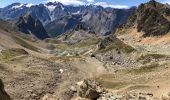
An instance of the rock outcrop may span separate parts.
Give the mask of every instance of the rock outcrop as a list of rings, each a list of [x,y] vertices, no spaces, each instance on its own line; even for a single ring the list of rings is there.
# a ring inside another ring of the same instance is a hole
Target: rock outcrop
[[[10,96],[7,94],[4,88],[4,85],[1,79],[0,80],[0,100],[11,100]]]
[[[91,99],[89,100],[94,100],[100,97],[100,95],[99,88],[100,88],[98,83],[92,80],[83,80],[85,81],[78,82],[77,85],[78,85],[77,92],[78,96],[80,96],[82,98]]]

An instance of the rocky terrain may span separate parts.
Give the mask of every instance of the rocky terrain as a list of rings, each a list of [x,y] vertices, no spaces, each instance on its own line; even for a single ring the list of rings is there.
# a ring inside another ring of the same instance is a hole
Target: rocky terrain
[[[170,51],[169,18],[169,5],[162,4],[153,0],[143,4],[142,4],[137,8],[120,10],[122,9],[112,9],[112,10],[100,7],[88,6],[73,7],[71,6],[65,6],[60,3],[51,3],[36,5],[29,7],[26,4],[21,6],[22,10],[15,7],[9,16],[6,12],[15,5],[20,5],[20,3],[16,3],[2,9],[0,9],[0,14],[6,15],[4,19],[10,19],[12,20],[0,20],[0,96],[0,100],[80,100],[170,100],[170,66]],[[118,28],[114,33],[103,36],[99,31],[104,30],[105,33],[107,29],[114,31],[115,29],[120,23],[125,23]],[[46,25],[50,28],[60,32],[63,34],[58,34],[56,38],[53,33],[48,34],[48,29],[44,28]],[[41,13],[37,13],[40,8],[46,16],[40,17]],[[50,22],[52,17],[60,16],[61,18],[52,20],[55,22]],[[26,11],[29,11],[35,9],[29,14],[22,14]],[[56,9],[45,9],[53,5]],[[96,26],[95,29],[87,27],[91,25]],[[81,11],[80,14],[73,14],[78,11]],[[99,24],[106,26],[107,27],[97,26]],[[72,12],[70,16],[67,11]],[[23,15],[18,18],[19,14]],[[85,23],[81,23],[84,19]],[[92,23],[95,19],[96,23]],[[123,16],[122,19],[118,16]],[[115,27],[110,27],[111,24]],[[87,18],[91,16],[90,20]],[[17,18],[16,20],[10,18]],[[69,30],[65,31],[67,27]],[[94,15],[91,13],[96,12]],[[58,30],[60,28],[63,30]]]

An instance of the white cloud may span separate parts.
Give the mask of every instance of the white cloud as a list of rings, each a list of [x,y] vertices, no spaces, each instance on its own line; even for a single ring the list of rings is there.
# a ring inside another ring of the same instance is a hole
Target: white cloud
[[[95,2],[95,0],[47,0],[47,2],[60,2],[65,5],[75,5],[73,6],[86,5],[93,4],[97,6],[101,6],[107,8],[105,7],[118,8],[128,8],[128,6],[122,5],[116,5],[110,4],[106,2]]]
[[[93,3],[95,1],[93,0],[87,0],[88,3]]]
[[[98,2],[93,5],[100,6],[101,6],[105,8],[109,7],[114,8],[118,8],[122,9],[129,8],[128,6],[124,5],[115,5],[109,4],[106,2]]]
[[[56,2],[54,1],[59,2],[60,2],[65,5],[76,5],[74,6],[82,5],[86,5],[84,4],[86,3],[81,0],[47,0],[47,2]]]
[[[170,0],[166,0],[163,2],[161,3],[166,3],[170,4]]]

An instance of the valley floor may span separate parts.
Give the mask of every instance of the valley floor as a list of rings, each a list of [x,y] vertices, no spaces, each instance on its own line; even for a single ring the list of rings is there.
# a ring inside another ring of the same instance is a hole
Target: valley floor
[[[4,82],[6,91],[10,95],[13,100],[58,100],[70,100],[74,96],[73,100],[78,97],[75,95],[75,91],[76,83],[80,82],[86,79],[92,79],[99,83],[105,91],[100,95],[99,100],[138,100],[167,100],[170,96],[170,77],[170,65],[169,48],[164,46],[157,45],[157,50],[155,46],[129,44],[136,49],[136,51],[128,54],[121,53],[111,49],[107,55],[107,53],[102,56],[97,54],[93,56],[84,55],[72,56],[64,55],[66,56],[56,56],[56,54],[50,53],[50,50],[44,49],[43,46],[45,44],[36,44],[36,42],[31,42],[27,40],[22,40],[22,42],[30,45],[24,48],[21,43],[20,45],[21,40],[17,39],[18,42],[16,44],[16,38],[9,37],[3,34],[3,30],[0,36],[4,37],[4,41],[8,40],[12,45],[7,45],[5,46],[6,42],[5,42],[1,41],[0,46],[1,53],[0,58],[0,77]],[[66,50],[70,52],[68,47],[63,46],[61,51]],[[128,43],[127,40],[123,42]],[[63,45],[62,43],[57,45]],[[104,57],[101,60],[100,57]],[[57,48],[58,50],[62,48]],[[109,59],[106,57],[109,56]],[[87,53],[88,51],[84,52]]]

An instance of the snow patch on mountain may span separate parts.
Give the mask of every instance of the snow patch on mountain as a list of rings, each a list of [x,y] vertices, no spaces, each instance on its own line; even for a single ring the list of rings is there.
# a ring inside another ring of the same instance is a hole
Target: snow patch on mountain
[[[63,11],[64,9],[63,5],[62,4],[61,7]]]
[[[76,12],[71,14],[75,15],[80,14],[80,11],[78,11]]]
[[[47,5],[49,6],[45,5],[47,9],[51,12],[55,10],[54,9],[57,7],[54,5]]]
[[[29,8],[35,4],[30,3],[25,5],[25,6]]]
[[[10,9],[16,9],[20,8],[25,4],[19,4],[14,6]]]

